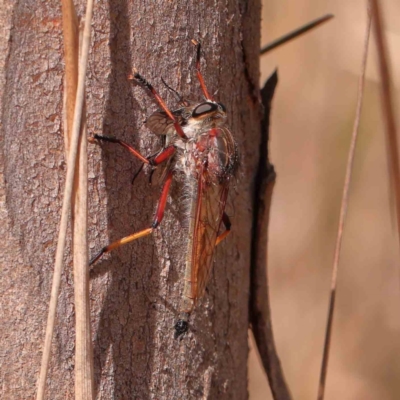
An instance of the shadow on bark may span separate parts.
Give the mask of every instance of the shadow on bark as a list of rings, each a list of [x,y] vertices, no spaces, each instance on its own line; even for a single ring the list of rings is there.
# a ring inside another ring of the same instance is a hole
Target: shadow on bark
[[[110,272],[109,284],[101,308],[101,312],[94,342],[95,376],[95,397],[102,391],[99,383],[111,379],[115,398],[149,398],[148,367],[153,351],[144,347],[148,336],[152,336],[154,325],[148,318],[148,300],[144,292],[147,280],[146,271],[151,271],[151,265],[142,261],[137,255],[139,245],[141,253],[154,252],[150,237],[123,247],[123,251],[117,250],[93,267],[92,277]],[[127,1],[109,0],[110,25],[110,69],[108,97],[103,124],[103,135],[114,136],[128,142],[138,149],[138,135],[132,135],[130,126],[135,126],[134,110],[140,108],[132,94],[132,86],[127,77],[132,70],[131,59],[130,24]],[[157,190],[149,188],[148,179],[144,174],[140,174],[134,185],[131,184],[133,174],[140,166],[140,162],[119,146],[109,145],[102,145],[102,158],[107,194],[107,225],[112,233],[108,240],[112,242],[145,227],[135,224],[135,218],[131,218],[134,211],[133,191],[144,193],[158,194]],[[153,200],[141,205],[141,213],[140,224],[145,220],[151,221],[153,210]],[[126,206],[132,210],[126,210],[127,219],[118,218],[118,210]],[[104,371],[112,372],[112,377],[104,377]],[[107,243],[96,243],[96,247],[105,245]],[[144,348],[140,358],[140,347]]]

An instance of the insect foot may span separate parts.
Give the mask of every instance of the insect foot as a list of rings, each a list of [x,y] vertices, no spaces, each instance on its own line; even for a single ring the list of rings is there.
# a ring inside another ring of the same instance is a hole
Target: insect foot
[[[179,319],[175,325],[174,327],[175,329],[175,333],[174,338],[177,339],[179,338],[188,331],[189,324],[188,323],[186,320]]]

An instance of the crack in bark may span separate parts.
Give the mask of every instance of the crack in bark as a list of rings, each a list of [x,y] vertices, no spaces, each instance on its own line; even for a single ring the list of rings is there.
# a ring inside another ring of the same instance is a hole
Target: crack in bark
[[[257,94],[258,92],[258,85],[254,84],[254,83],[251,78],[251,75],[249,71],[247,58],[243,42],[243,38],[240,42],[242,54],[242,60],[244,67],[244,74],[248,87],[249,95],[254,105],[259,103],[259,98]]]

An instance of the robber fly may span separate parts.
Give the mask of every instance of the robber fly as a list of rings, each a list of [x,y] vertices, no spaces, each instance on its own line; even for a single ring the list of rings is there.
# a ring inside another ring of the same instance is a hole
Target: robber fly
[[[150,234],[158,227],[162,220],[169,190],[173,179],[182,182],[187,210],[186,217],[189,221],[187,234],[185,284],[180,307],[180,318],[175,326],[176,338],[188,330],[188,318],[196,303],[203,295],[210,276],[213,260],[214,249],[229,233],[231,225],[228,215],[224,212],[228,194],[228,188],[238,166],[238,151],[236,142],[226,125],[227,114],[224,105],[214,100],[209,94],[200,70],[200,43],[192,41],[197,48],[196,67],[197,75],[205,100],[198,103],[190,103],[185,100],[175,91],[167,86],[177,94],[182,107],[171,112],[153,86],[135,70],[131,78],[150,91],[162,110],[154,113],[147,119],[146,126],[155,134],[164,135],[166,139],[164,148],[152,157],[145,157],[127,143],[114,138],[95,135],[95,139],[116,143],[127,149],[144,164],[148,164],[154,168],[163,163],[167,165],[161,195],[151,227],[118,240],[106,246],[91,260],[90,265],[97,261],[102,255],[120,246]],[[226,229],[221,233],[222,223]]]

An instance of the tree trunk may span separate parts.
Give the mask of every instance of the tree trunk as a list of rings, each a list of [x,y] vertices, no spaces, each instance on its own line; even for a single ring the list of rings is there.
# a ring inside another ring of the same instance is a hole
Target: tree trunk
[[[203,44],[202,68],[208,88],[227,107],[230,127],[240,146],[241,164],[236,182],[232,184],[227,210],[233,223],[231,235],[217,248],[212,276],[207,291],[190,318],[190,331],[180,340],[175,340],[173,327],[178,317],[180,298],[183,288],[185,250],[182,244],[186,233],[177,187],[173,187],[163,223],[153,236],[141,239],[115,251],[94,266],[91,285],[93,338],[95,363],[95,390],[98,398],[107,399],[247,399],[247,344],[250,248],[252,217],[252,185],[257,163],[260,131],[259,76],[260,2],[243,0],[170,2],[108,0],[95,4],[91,53],[87,79],[87,132],[115,136],[130,143],[144,154],[149,154],[160,148],[159,138],[143,127],[143,121],[158,107],[142,88],[126,80],[134,67],[150,81],[174,109],[174,98],[161,83],[161,77],[189,99],[202,99],[194,68],[194,46],[189,42],[193,37]],[[65,173],[65,164],[62,129],[63,79],[63,61],[61,7],[58,1],[25,1],[6,3],[0,13],[3,30],[0,38],[2,103],[1,160],[3,179],[1,183],[1,287],[2,399],[31,399],[35,394],[47,315]],[[109,242],[150,226],[160,191],[156,175],[150,187],[148,168],[131,184],[132,176],[141,164],[118,146],[89,144],[89,195],[91,255]],[[74,397],[74,319],[72,261],[68,254],[59,298],[57,327],[53,340],[53,351],[47,391],[48,399],[70,399]],[[78,13],[82,15],[85,5],[79,4]]]

